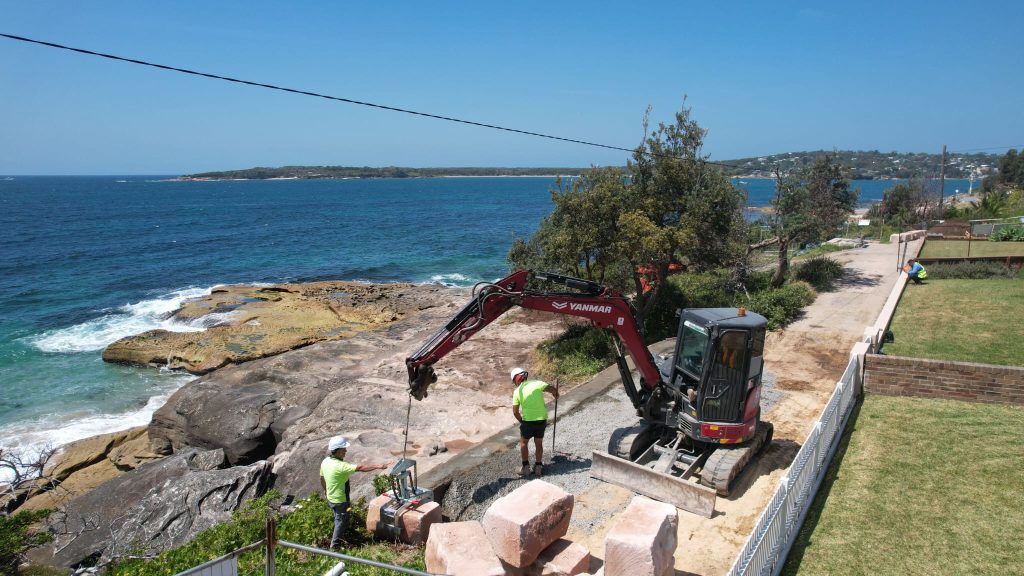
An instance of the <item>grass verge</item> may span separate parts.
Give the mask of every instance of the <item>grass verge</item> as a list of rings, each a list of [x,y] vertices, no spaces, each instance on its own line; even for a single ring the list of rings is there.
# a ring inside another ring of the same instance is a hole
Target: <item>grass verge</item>
[[[787,560],[783,574],[1020,574],[1024,548],[1024,515],[1020,514],[1020,503],[1024,501],[1024,436],[1004,432],[1024,427],[1024,408],[869,395],[856,412],[831,469],[827,474]]]
[[[885,346],[885,352],[890,355],[1007,365],[1022,365],[1019,318],[1024,317],[1024,281],[1013,279],[951,280],[930,280],[921,285],[908,284],[890,327],[895,336],[895,342]]]
[[[970,257],[1020,256],[1024,256],[1024,242],[994,242],[986,240],[969,241],[957,241],[927,240],[920,253],[920,258],[968,257],[968,248]]]

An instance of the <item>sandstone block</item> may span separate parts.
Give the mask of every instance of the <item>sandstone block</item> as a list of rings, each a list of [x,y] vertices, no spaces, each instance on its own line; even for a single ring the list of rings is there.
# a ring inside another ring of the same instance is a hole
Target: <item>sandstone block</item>
[[[479,521],[466,521],[468,522],[439,523],[431,527],[427,541],[425,553],[425,564],[428,572],[456,576],[503,576],[505,571],[499,558],[492,550],[483,527]]]
[[[441,522],[441,506],[436,502],[428,502],[412,508],[407,508],[400,511],[396,521],[397,526],[400,530],[398,537],[401,541],[410,544],[419,545],[426,541],[428,536],[431,525]],[[390,496],[382,495],[377,497],[369,503],[367,512],[366,527],[369,532],[373,533],[379,538],[387,539],[394,538],[392,534],[377,531],[377,524],[381,517],[381,509],[391,501]]]
[[[429,502],[416,507],[403,510],[399,515],[398,522],[401,530],[400,539],[404,542],[415,545],[421,545],[428,537],[432,525],[441,523],[442,510],[440,504],[436,502]]]
[[[380,519],[380,512],[382,507],[390,501],[390,497],[383,494],[374,498],[368,505],[366,520],[366,527],[367,531],[379,537],[384,537],[376,532],[377,524]]]
[[[574,503],[573,495],[554,485],[542,480],[533,480],[494,502],[484,514],[482,522],[492,547],[499,557],[512,566],[519,568],[528,566],[539,556],[540,552],[565,535],[567,531]]]
[[[677,513],[675,507],[637,495],[615,521],[605,540],[605,559],[604,568],[606,576],[661,576],[672,573],[674,562],[674,554],[677,543]]]
[[[544,549],[530,567],[529,574],[539,576],[574,576],[588,572],[591,556],[589,551],[583,546],[563,538]]]

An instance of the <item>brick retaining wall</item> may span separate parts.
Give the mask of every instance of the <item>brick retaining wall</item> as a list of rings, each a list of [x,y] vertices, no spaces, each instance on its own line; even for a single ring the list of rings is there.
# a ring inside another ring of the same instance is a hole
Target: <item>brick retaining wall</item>
[[[866,392],[894,396],[908,396],[947,399],[996,404],[1013,404],[1024,405],[1024,367],[1005,366],[869,354],[865,358],[864,388]]]

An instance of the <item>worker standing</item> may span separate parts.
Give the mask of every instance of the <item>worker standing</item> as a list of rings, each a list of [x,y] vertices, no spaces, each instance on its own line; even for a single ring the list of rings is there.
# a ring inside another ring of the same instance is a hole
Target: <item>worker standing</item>
[[[326,494],[327,500],[334,514],[334,525],[331,543],[331,549],[338,549],[342,542],[348,518],[349,502],[349,477],[355,472],[362,472],[387,469],[388,464],[353,464],[344,460],[350,443],[347,439],[341,436],[335,436],[330,439],[328,446],[328,455],[322,462],[320,468],[320,483]]]
[[[914,259],[910,259],[905,267],[905,271],[908,273],[908,277],[916,284],[921,284],[921,281],[927,279],[927,272],[923,266]]]
[[[551,388],[546,382],[539,380],[529,380],[527,371],[518,367],[511,370],[510,375],[513,383],[516,387],[513,396],[513,414],[520,423],[520,448],[522,464],[520,475],[525,476],[531,473],[529,462],[529,439],[533,437],[535,448],[535,462],[532,473],[537,476],[541,476],[543,472],[542,460],[543,456],[543,439],[546,426],[546,417],[547,413],[543,395],[545,392],[553,395],[556,400],[559,396],[558,388]]]

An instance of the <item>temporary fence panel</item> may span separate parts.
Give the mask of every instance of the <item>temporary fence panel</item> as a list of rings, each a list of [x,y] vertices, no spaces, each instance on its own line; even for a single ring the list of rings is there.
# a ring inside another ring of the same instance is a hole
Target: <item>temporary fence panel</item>
[[[793,464],[759,519],[747,542],[737,557],[730,572],[731,575],[776,575],[781,571],[785,559],[796,537],[834,454],[856,400],[857,380],[860,374],[860,359],[855,356],[849,362],[822,414],[794,459]]]
[[[237,561],[237,557],[234,553],[211,561],[179,573],[175,576],[238,576]]]

